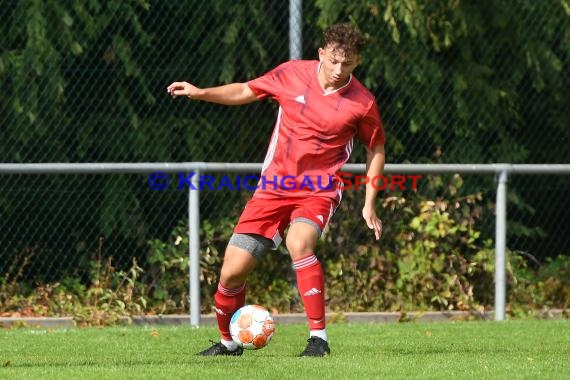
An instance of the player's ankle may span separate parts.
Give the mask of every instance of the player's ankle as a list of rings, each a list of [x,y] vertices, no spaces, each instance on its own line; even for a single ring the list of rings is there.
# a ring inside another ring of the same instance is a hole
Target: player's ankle
[[[314,337],[312,336],[318,337],[326,341],[327,341],[327,338],[326,329],[321,329],[323,330],[310,330],[310,337]]]
[[[237,343],[236,343],[232,340],[227,340],[223,338],[221,338],[220,342],[230,351],[235,351],[238,347]]]

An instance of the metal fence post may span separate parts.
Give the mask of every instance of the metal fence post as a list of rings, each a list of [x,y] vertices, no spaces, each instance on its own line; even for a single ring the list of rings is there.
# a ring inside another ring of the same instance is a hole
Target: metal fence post
[[[302,0],[289,0],[289,36],[290,60],[302,59],[302,26],[303,22],[302,15]]]
[[[507,169],[504,168],[499,172],[498,179],[496,201],[496,225],[495,248],[495,320],[502,321],[505,319],[506,288],[506,208],[507,186],[508,174]]]
[[[200,306],[201,302],[200,297],[200,224],[199,201],[199,180],[200,174],[198,170],[192,178],[192,185],[194,186],[189,188],[189,273],[190,322],[193,327],[199,327],[200,323]]]

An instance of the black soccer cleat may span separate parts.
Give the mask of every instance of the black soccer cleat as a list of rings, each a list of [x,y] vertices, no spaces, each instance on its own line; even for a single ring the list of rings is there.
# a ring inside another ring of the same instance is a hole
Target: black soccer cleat
[[[243,348],[239,347],[235,350],[231,351],[226,348],[221,342],[216,342],[212,341],[212,346],[207,349],[196,354],[200,356],[241,356],[243,353]]]
[[[305,349],[299,356],[304,357],[322,357],[330,354],[330,349],[327,341],[321,338],[312,336],[308,339],[308,343]]]

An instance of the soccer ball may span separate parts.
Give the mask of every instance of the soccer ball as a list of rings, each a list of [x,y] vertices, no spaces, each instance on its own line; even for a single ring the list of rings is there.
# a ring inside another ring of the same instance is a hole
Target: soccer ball
[[[230,332],[233,340],[241,347],[253,350],[260,349],[266,346],[270,341],[273,336],[275,329],[274,321],[267,309],[258,305],[246,305],[237,310],[232,316],[230,323]]]

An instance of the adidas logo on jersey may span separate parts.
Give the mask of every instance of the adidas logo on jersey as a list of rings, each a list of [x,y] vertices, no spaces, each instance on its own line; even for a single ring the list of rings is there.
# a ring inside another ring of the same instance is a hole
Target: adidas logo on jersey
[[[306,102],[304,96],[305,95],[300,95],[298,96],[294,99],[294,100],[300,103],[305,104],[306,104]]]
[[[310,296],[317,295],[321,293],[321,290],[315,288],[311,288],[311,289],[304,293],[304,296]]]

